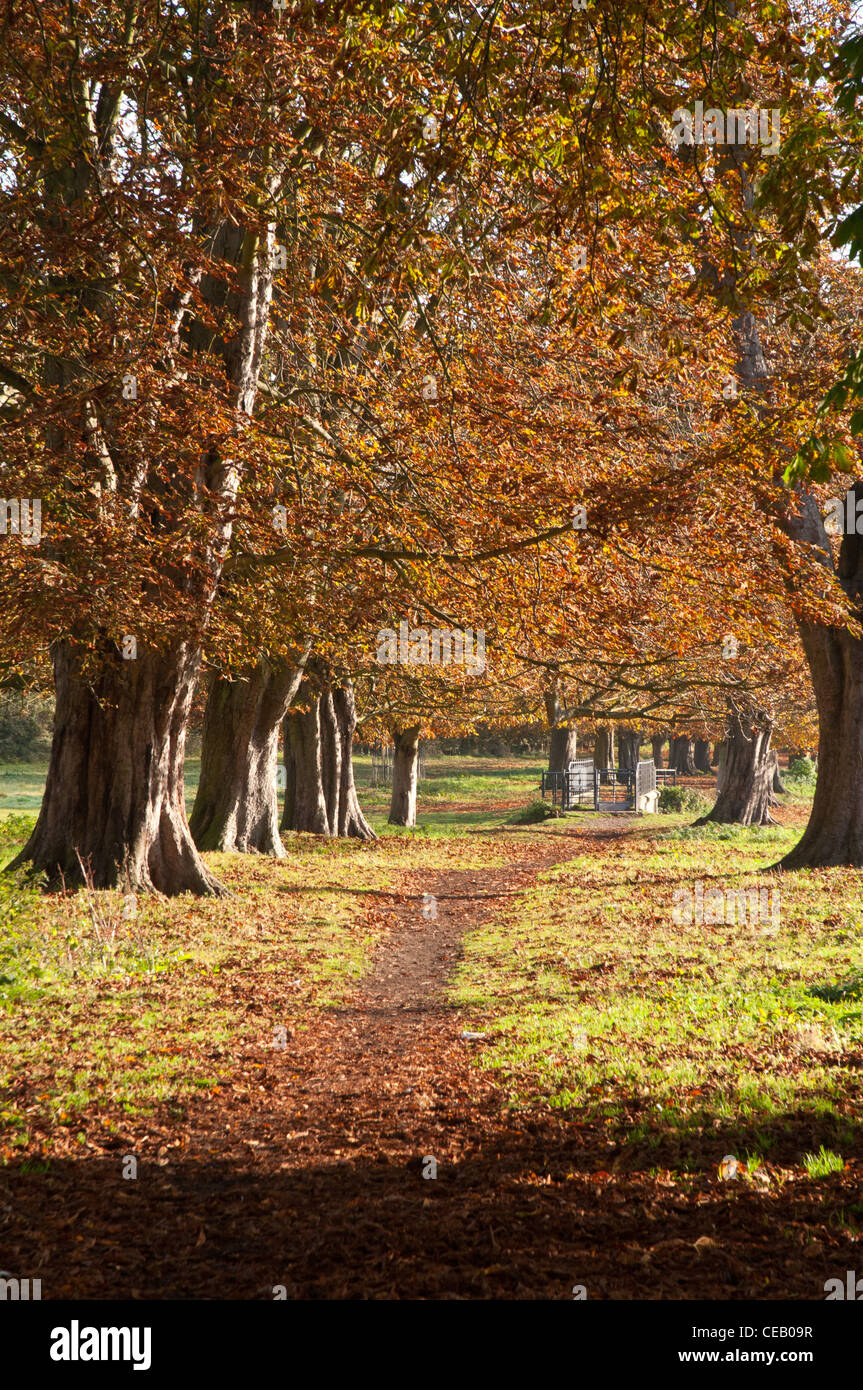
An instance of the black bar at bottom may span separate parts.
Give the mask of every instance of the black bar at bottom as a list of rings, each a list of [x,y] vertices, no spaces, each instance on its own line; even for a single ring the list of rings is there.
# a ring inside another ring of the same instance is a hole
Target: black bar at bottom
[[[726,1302],[593,1301],[576,1281],[566,1297],[554,1302],[446,1300],[442,1309],[430,1303],[290,1302],[56,1302],[0,1304],[0,1328],[8,1355],[14,1350],[16,1384],[33,1373],[37,1384],[116,1382],[175,1384],[178,1377],[212,1375],[217,1386],[259,1371],[269,1380],[280,1367],[285,1379],[296,1376],[298,1355],[320,1361],[328,1382],[344,1367],[345,1376],[357,1375],[370,1331],[385,1366],[388,1334],[398,1334],[403,1357],[405,1332],[420,1334],[422,1381],[437,1369],[452,1378],[454,1349],[447,1334],[460,1331],[458,1378],[463,1380],[469,1347],[478,1368],[489,1367],[514,1344],[541,1348],[536,1336],[552,1336],[590,1360],[590,1368],[617,1379],[620,1373],[653,1370],[665,1376],[673,1367],[695,1381],[706,1367],[758,1366],[769,1384],[772,1371],[805,1370],[820,1382],[859,1355],[861,1313],[839,1305],[851,1299],[810,1302],[730,1300]]]

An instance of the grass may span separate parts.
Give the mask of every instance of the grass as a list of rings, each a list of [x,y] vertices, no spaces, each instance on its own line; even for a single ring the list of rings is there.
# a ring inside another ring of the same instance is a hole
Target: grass
[[[289,863],[211,854],[207,860],[236,895],[225,901],[179,898],[168,901],[139,898],[132,919],[120,893],[97,893],[95,919],[86,893],[44,896],[0,878],[0,1004],[4,1033],[0,1090],[6,1094],[0,1117],[15,1144],[27,1144],[32,1126],[76,1125],[85,1111],[102,1106],[139,1114],[162,1102],[216,1089],[230,1071],[234,1052],[252,1036],[267,1037],[267,1023],[251,1035],[248,1020],[233,1004],[233,985],[242,975],[279,973],[289,980],[292,1012],[337,1001],[367,967],[368,957],[385,920],[383,913],[364,913],[365,899],[389,886],[388,861],[363,852],[345,853],[342,847],[322,855],[316,842],[297,848]]]
[[[535,759],[430,758],[421,784],[419,825],[409,832],[385,825],[388,790],[369,786],[370,760],[358,758],[357,780],[364,809],[382,838],[374,845],[287,835],[287,860],[208,854],[208,863],[233,893],[226,901],[140,899],[130,916],[119,893],[42,896],[12,879],[0,879],[0,1004],[5,1036],[0,1084],[0,1159],[28,1147],[38,1158],[77,1140],[94,1120],[108,1124],[218,1093],[228,1084],[239,1050],[272,1045],[276,1029],[304,1029],[314,1011],[338,1005],[368,970],[374,950],[393,924],[394,894],[421,896],[428,873],[496,868],[518,844],[535,839],[576,854],[539,879],[467,939],[450,999],[461,1009],[464,1028],[491,1034],[477,1063],[494,1072],[512,1108],[548,1107],[566,1118],[602,1125],[627,1162],[691,1173],[734,1153],[750,1178],[780,1158],[812,1174],[856,1139],[855,1061],[863,1050],[863,978],[860,971],[862,874],[841,870],[783,876],[760,873],[794,843],[805,821],[805,805],[791,805],[781,825],[763,829],[690,824],[691,814],[618,820],[611,831],[588,812],[532,822],[541,764]],[[780,928],[774,936],[731,926],[678,923],[673,914],[674,891],[700,882],[707,888],[769,887],[781,894]],[[0,857],[8,861],[24,841],[35,816],[6,801],[0,827]],[[262,999],[280,998],[279,1010],[248,1014],[249,983]],[[20,785],[37,786],[36,772],[27,765]]]
[[[27,763],[0,763],[0,822],[21,812],[37,814],[42,800],[47,772],[47,762]],[[191,808],[197,788],[200,772],[200,758],[187,757],[185,769],[185,788],[187,804]]]
[[[467,756],[436,756],[425,759],[425,775],[420,781],[416,830],[407,831],[387,825],[390,795],[389,787],[371,787],[371,758],[360,754],[355,760],[355,777],[366,816],[378,835],[449,837],[496,827],[501,823],[500,810],[507,805],[517,809],[539,792],[544,761],[533,758],[487,758]]]
[[[455,843],[459,868],[494,868],[504,860],[495,842],[465,835],[477,825],[500,824],[493,799],[509,798],[534,779],[533,765],[494,766],[478,758],[464,779],[471,788],[481,785],[483,811],[466,813],[456,835],[447,827],[456,811],[426,811],[416,832],[386,827],[359,779],[362,797],[382,836],[378,845],[286,834],[287,859],[210,854],[206,861],[234,896],[226,900],[138,898],[133,913],[120,893],[41,894],[15,878],[0,878],[0,1020],[4,1034],[0,1073],[0,1160],[35,1142],[45,1152],[97,1116],[144,1116],[161,1104],[180,1106],[196,1095],[215,1096],[230,1078],[238,1048],[272,1044],[275,1028],[303,1028],[309,1011],[337,1005],[368,969],[374,947],[390,927],[394,891],[418,892],[420,875],[452,866]],[[250,977],[283,993],[288,1002],[282,1015],[250,1021],[233,997]],[[7,803],[0,824],[0,863],[7,863],[24,843],[35,821],[36,805],[27,813]],[[439,805],[459,792],[459,778],[445,762],[429,780]],[[42,794],[37,769],[24,764],[18,783]],[[196,783],[196,765],[186,786]]]
[[[797,840],[804,820],[798,815],[792,823],[760,831],[735,827],[687,827],[679,816],[641,823],[610,842],[587,838],[584,854],[546,873],[538,884],[469,939],[451,998],[466,1011],[466,1027],[493,1035],[481,1061],[498,1075],[513,1108],[551,1106],[566,1116],[604,1124],[610,1141],[635,1154],[655,1150],[701,1167],[721,1152],[772,1151],[799,1165],[805,1162],[796,1137],[806,1132],[845,1144],[858,1137],[857,1094],[863,1031],[859,967],[863,873],[840,869],[781,876],[759,872]],[[774,936],[744,926],[677,923],[672,910],[674,889],[700,882],[725,889],[754,886],[780,891],[780,927]],[[549,824],[536,833],[553,834],[559,828]]]
[[[496,811],[503,801],[510,801],[514,808],[530,798],[530,792],[539,791],[543,760],[535,758],[493,758],[436,755],[425,760],[425,775],[419,783],[420,801],[416,832],[438,835],[479,828],[500,822]],[[47,763],[0,764],[0,821],[20,813],[38,813],[44,789]],[[400,829],[387,826],[390,787],[371,787],[371,756],[358,753],[354,759],[355,778],[366,815],[378,834],[404,834]],[[200,758],[187,756],[185,768],[185,790],[187,807],[193,806],[200,775]]]
[[[827,1149],[822,1145],[817,1154],[807,1153],[804,1157],[804,1165],[810,1177],[814,1179],[825,1178],[832,1173],[844,1171],[845,1164],[841,1156]]]

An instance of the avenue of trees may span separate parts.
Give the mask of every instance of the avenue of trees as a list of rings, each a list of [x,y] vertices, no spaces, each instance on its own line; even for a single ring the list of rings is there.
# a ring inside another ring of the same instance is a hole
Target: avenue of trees
[[[863,864],[863,548],[853,520],[863,493],[854,372],[863,305],[860,270],[835,250],[836,228],[861,201],[859,63],[846,5],[630,0],[373,5],[259,0],[47,0],[0,16],[0,418],[3,428],[0,679],[7,691],[55,694],[54,732],[42,812],[18,861],[51,883],[80,881],[82,864],[95,887],[220,894],[202,851],[284,853],[282,831],[373,838],[353,785],[354,733],[394,744],[392,822],[414,823],[419,738],[545,720],[552,768],[564,768],[588,733],[597,763],[631,768],[645,740],[682,772],[720,770],[714,820],[765,823],[776,786],[775,750],[819,748],[812,821],[783,866]],[[779,114],[779,145],[677,140],[674,111],[748,109]],[[187,734],[195,700],[203,705],[200,789],[187,809],[182,785]],[[38,545],[13,522],[35,498],[41,511]],[[442,632],[464,643],[463,660],[435,660]],[[846,525],[831,525],[831,499],[848,496]]]

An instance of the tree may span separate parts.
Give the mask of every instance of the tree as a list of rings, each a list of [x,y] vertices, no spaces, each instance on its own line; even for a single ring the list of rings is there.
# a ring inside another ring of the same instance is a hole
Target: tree
[[[706,774],[710,774],[712,770],[710,758],[710,739],[697,738],[695,741],[694,758],[695,766],[698,772],[702,772]]]
[[[349,680],[334,688],[326,683],[326,674],[318,667],[302,682],[296,707],[289,709],[284,722],[284,758],[286,785],[281,829],[308,832],[328,836],[372,840],[376,838],[359,805],[353,774],[352,748],[357,719],[352,685]]]
[[[394,748],[392,794],[388,820],[390,824],[409,827],[416,824],[417,772],[417,760],[421,725],[417,723],[406,728],[394,730]]]
[[[596,730],[594,749],[594,764],[597,769],[604,770],[613,768],[615,764],[614,741],[614,730],[612,725],[601,725]]]
[[[8,297],[10,269],[18,284],[9,316],[15,399],[8,408],[11,464],[47,506],[50,522],[44,554],[20,577],[26,612],[45,611],[55,679],[56,719],[45,797],[33,834],[18,859],[53,879],[80,880],[82,862],[95,885],[213,893],[221,891],[197,852],[186,822],[183,791],[185,733],[199,665],[200,644],[230,536],[230,505],[248,458],[246,443],[266,337],[275,232],[270,206],[295,141],[266,105],[270,81],[256,57],[272,30],[273,12],[255,3],[237,10],[215,4],[196,18],[173,9],[158,17],[119,5],[45,8],[36,32],[10,12],[4,25],[5,132],[9,140],[9,176],[4,180],[5,224],[17,229],[2,268]],[[232,151],[232,193],[212,179],[214,151]]]
[[[824,646],[836,627],[855,642],[856,552],[840,550],[851,591],[817,573],[820,535],[789,506],[778,476],[807,419],[807,392],[820,378],[808,362],[769,390],[758,313],[771,312],[774,358],[793,363],[800,290],[842,284],[830,267],[800,269],[821,238],[795,176],[814,169],[813,204],[831,208],[841,199],[824,130],[833,96],[822,74],[839,7],[801,44],[793,15],[759,0],[745,14],[684,4],[668,13],[628,0],[614,15],[542,9],[529,1],[444,15],[419,5],[340,11],[209,0],[189,11],[162,4],[49,4],[38,32],[8,12],[3,127],[10,142],[0,274],[9,311],[1,362],[11,475],[51,513],[44,551],[4,546],[1,577],[21,614],[2,635],[2,663],[15,665],[33,624],[54,652],[59,713],[43,814],[23,860],[73,877],[80,851],[99,883],[217,892],[186,826],[181,774],[188,712],[205,644],[213,714],[205,722],[205,779],[194,818],[201,843],[275,847],[272,748],[303,650],[317,659],[286,718],[286,816],[324,834],[355,821],[350,792],[350,690],[369,670],[340,605],[361,629],[416,611],[494,629],[501,708],[547,708],[557,760],[567,761],[577,720],[602,730],[596,756],[611,766],[613,726],[719,730],[730,693],[741,707],[780,677],[730,678],[716,657],[725,610],[741,640],[775,626],[777,596],[789,597],[828,709],[835,660],[857,650]],[[683,99],[778,101],[797,135],[768,173],[760,149],[674,148],[669,117]],[[237,618],[256,605],[288,613],[289,643]],[[263,534],[273,504],[289,511],[301,554]],[[402,732],[429,715],[425,679],[412,709],[401,699],[394,727]],[[730,372],[743,398],[736,406],[718,390]],[[242,748],[221,739],[220,708]]]
[[[559,692],[556,686],[545,692],[545,707],[548,724],[551,733],[548,766],[548,772],[566,772],[570,762],[577,758],[578,733],[576,724],[565,720]]]
[[[3,548],[4,583],[20,602],[21,622],[4,634],[9,662],[21,661],[12,641],[36,627],[54,663],[57,716],[44,803],[33,835],[17,862],[73,882],[86,870],[95,885],[218,893],[186,824],[183,789],[185,735],[206,632],[232,536],[234,506],[245,482],[266,470],[271,440],[256,417],[274,321],[299,341],[312,328],[334,282],[353,283],[346,348],[359,320],[373,337],[376,306],[364,287],[377,262],[389,257],[392,279],[402,272],[422,316],[426,267],[452,260],[439,204],[472,161],[488,185],[503,181],[504,161],[485,138],[481,78],[513,89],[512,58],[525,41],[478,16],[450,29],[429,21],[421,6],[330,16],[301,4],[276,8],[265,0],[208,0],[186,9],[156,0],[65,5],[46,0],[36,27],[15,9],[4,15],[2,127],[8,142],[2,187],[4,240],[0,270],[5,301],[2,365],[9,479],[46,506],[47,542],[38,556]],[[279,238],[291,226],[312,227],[316,255],[298,261],[296,279]],[[459,236],[466,247],[494,197],[476,199],[473,222],[458,209]],[[290,416],[310,386],[299,377],[286,393]],[[273,282],[283,270],[290,283],[273,308]],[[517,125],[523,113],[502,103],[507,122]],[[425,135],[447,124],[446,142]]]
[[[213,672],[203,723],[200,779],[189,825],[199,850],[256,851],[282,857],[285,853],[278,834],[277,771],[279,730],[282,721],[299,688],[303,672],[303,664],[273,663],[262,656],[250,678],[230,681]]]
[[[713,809],[695,823],[702,824],[711,822],[764,825],[772,823],[770,811],[774,766],[770,745],[773,722],[767,712],[749,702],[730,706],[723,748],[723,757],[717,784],[717,797]]]
[[[679,775],[688,776],[696,776],[697,770],[694,759],[694,741],[688,734],[677,734],[672,737],[670,749],[669,766],[675,769]]]
[[[641,735],[636,729],[625,726],[618,730],[619,764],[621,771],[634,771],[638,763],[641,740]]]

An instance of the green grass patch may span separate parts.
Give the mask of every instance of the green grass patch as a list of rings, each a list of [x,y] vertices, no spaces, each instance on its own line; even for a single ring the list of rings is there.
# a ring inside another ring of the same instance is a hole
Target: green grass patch
[[[814,1179],[825,1178],[831,1174],[844,1171],[845,1164],[841,1156],[827,1149],[822,1145],[817,1154],[807,1153],[804,1157],[804,1165],[809,1176]]]
[[[585,824],[585,854],[545,874],[543,880],[468,939],[451,999],[464,1010],[465,1026],[492,1035],[479,1063],[497,1074],[512,1107],[551,1106],[570,1118],[605,1125],[610,1141],[631,1151],[664,1147],[704,1165],[715,1163],[715,1151],[794,1151],[792,1161],[802,1167],[807,1138],[816,1133],[841,1144],[857,1133],[856,1097],[863,1037],[859,975],[863,873],[841,869],[784,876],[759,872],[797,840],[800,824],[718,836],[710,826],[688,835],[683,826],[638,822],[638,827],[599,845]],[[674,892],[698,883],[723,889],[763,888],[780,893],[780,925],[774,936],[744,924],[679,924],[673,917]]]
[[[32,1144],[44,1152],[93,1119],[111,1126],[147,1114],[159,1105],[180,1106],[227,1084],[241,1051],[272,1044],[274,1027],[304,1028],[311,1012],[339,1005],[368,970],[374,948],[391,926],[395,892],[420,895],[423,875],[447,870],[495,868],[505,860],[495,839],[469,834],[474,825],[501,826],[509,813],[505,805],[534,776],[527,766],[478,761],[466,769],[465,784],[483,783],[482,810],[472,808],[467,792],[456,807],[428,813],[429,823],[414,832],[386,833],[377,844],[286,834],[287,858],[210,854],[206,861],[234,896],[224,900],[138,898],[133,908],[118,892],[44,894],[26,885],[22,875],[0,876],[0,1015],[5,1033],[0,1075],[0,1159]],[[35,812],[9,811],[0,823],[0,859],[6,864],[22,847],[35,821]],[[243,1002],[250,992],[275,1003],[260,1017],[246,1013]],[[461,784],[452,763],[446,763],[443,784],[458,795]]]

